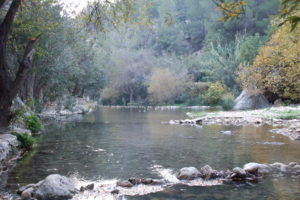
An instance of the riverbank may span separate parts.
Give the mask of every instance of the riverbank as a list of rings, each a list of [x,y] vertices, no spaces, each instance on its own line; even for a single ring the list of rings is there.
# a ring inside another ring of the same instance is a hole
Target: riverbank
[[[71,121],[81,119],[81,116],[92,112],[98,107],[97,102],[89,100],[87,100],[83,98],[77,98],[74,103],[73,105],[67,106],[61,106],[62,103],[55,102],[47,104],[43,110],[39,115],[44,121]]]
[[[17,135],[27,133],[32,136],[32,131],[25,128],[25,123],[22,117],[21,120],[17,121],[9,126],[8,128],[2,129],[0,131],[0,190],[6,186],[10,171],[16,166],[18,160],[22,159],[26,153],[26,149],[20,148],[20,143],[17,138]],[[93,112],[97,107],[97,103],[93,101],[89,101],[84,99],[76,99],[76,103],[69,109],[63,108],[65,109],[60,108],[57,103],[53,103],[46,106],[42,113],[37,114],[42,120],[44,125],[59,121],[76,121],[81,120],[83,115]],[[12,199],[11,194],[7,193],[0,193],[0,199]],[[34,113],[28,109],[24,103],[20,101],[21,102],[18,108],[24,107],[28,113]]]
[[[220,110],[223,108],[219,106],[187,106],[177,105],[159,106],[124,106],[114,105],[110,106],[102,105],[98,107],[102,107],[105,108],[122,109],[134,109],[151,110],[158,110],[162,111],[167,110],[177,110],[181,109],[190,110],[200,111],[213,110]]]
[[[169,122],[170,124],[193,125],[199,125],[197,126],[206,125],[210,125],[214,124],[221,125],[231,125],[238,126],[253,125],[257,126],[266,125],[277,127],[271,130],[272,132],[284,135],[288,137],[293,140],[300,140],[300,106],[296,106],[294,107],[275,107],[264,109],[244,111],[232,111],[210,112],[206,113],[202,112],[196,113],[189,112],[187,114],[190,119],[180,120],[172,120]]]

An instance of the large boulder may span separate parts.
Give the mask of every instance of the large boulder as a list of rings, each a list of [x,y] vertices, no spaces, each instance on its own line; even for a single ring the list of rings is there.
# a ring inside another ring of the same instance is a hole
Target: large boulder
[[[58,200],[71,199],[76,192],[77,191],[75,187],[74,182],[69,178],[56,174],[52,175],[49,175],[40,185],[36,191],[34,196],[35,196],[40,200]]]
[[[202,176],[202,175],[197,168],[193,167],[186,167],[181,169],[180,170],[178,174],[177,173],[177,178],[180,180],[192,180]]]
[[[241,94],[235,99],[234,104],[234,110],[242,110],[255,109],[259,109],[267,107],[271,106],[270,105],[268,101],[264,95],[262,94],[254,94],[246,90],[243,90]]]
[[[54,175],[50,175],[43,180],[36,184],[32,184],[25,186],[21,187],[18,191],[18,192],[24,200],[25,199],[33,197],[37,198],[39,200],[62,200],[71,199],[78,191],[75,187],[74,182],[69,178],[56,174],[52,174]]]

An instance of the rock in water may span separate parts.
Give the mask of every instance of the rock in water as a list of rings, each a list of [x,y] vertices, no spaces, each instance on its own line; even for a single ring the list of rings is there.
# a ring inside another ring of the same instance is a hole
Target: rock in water
[[[180,180],[192,180],[202,176],[202,175],[197,168],[193,167],[186,167],[181,169],[180,170],[178,174],[177,173],[177,178]]]
[[[246,170],[243,169],[239,167],[235,167],[237,168],[234,168],[232,172],[234,173],[231,175],[231,179],[234,180],[242,180],[246,178],[247,174]]]
[[[267,174],[271,172],[272,172],[272,168],[268,165],[266,164],[262,164],[251,162],[252,163],[248,163],[244,165],[243,169],[247,172],[254,175],[261,174]]]
[[[37,189],[34,195],[38,200],[60,200],[71,199],[77,191],[73,182],[71,179],[57,174],[53,174],[55,175],[50,175],[45,179],[43,180]]]
[[[240,110],[255,109],[259,109],[267,107],[271,106],[270,105],[268,101],[264,95],[262,94],[250,94],[252,93],[246,90],[243,90],[241,94],[235,99],[234,104],[234,110]]]
[[[200,169],[200,172],[202,176],[202,178],[208,179],[212,179],[216,177],[217,171],[212,169],[209,165],[207,165],[203,167]]]
[[[127,181],[118,181],[117,184],[117,186],[122,187],[129,188],[134,186],[131,182]]]

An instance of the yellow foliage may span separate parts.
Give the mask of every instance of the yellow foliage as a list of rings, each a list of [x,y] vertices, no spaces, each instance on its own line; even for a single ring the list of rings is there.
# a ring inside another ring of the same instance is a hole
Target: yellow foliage
[[[221,19],[225,21],[231,19],[238,18],[241,14],[245,13],[245,7],[247,4],[246,0],[241,0],[237,2],[223,2],[219,0],[220,3],[217,3],[217,10],[218,10],[222,13],[222,17]]]
[[[156,68],[153,73],[151,78],[150,79],[148,91],[150,98],[153,103],[163,103],[165,102],[174,103],[175,98],[183,92],[185,87],[184,80],[168,69],[166,69]]]
[[[211,104],[214,105],[220,103],[220,102],[222,99],[223,94],[225,93],[225,89],[219,81],[215,82],[217,83],[212,83],[209,87],[205,95],[204,94],[204,99],[207,104]]]
[[[101,92],[101,96],[102,100],[107,101],[109,101],[111,103],[115,103],[115,102],[117,99],[119,95],[118,91],[115,88],[111,87],[106,87],[108,88],[104,88]]]
[[[252,66],[242,67],[238,74],[244,88],[253,87],[261,91],[270,91],[285,99],[289,99],[296,102],[300,102],[300,28],[299,26],[291,33],[289,24],[285,24],[274,34],[269,42],[265,46],[261,48],[258,55],[254,61]]]

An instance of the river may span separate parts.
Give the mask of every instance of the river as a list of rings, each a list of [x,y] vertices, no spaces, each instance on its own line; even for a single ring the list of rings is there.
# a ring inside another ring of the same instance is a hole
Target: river
[[[270,163],[277,162],[282,162],[286,164],[290,162],[300,162],[300,146],[298,141],[292,141],[286,137],[269,132],[272,127],[266,126],[257,127],[253,126],[238,127],[214,125],[199,127],[172,125],[164,123],[172,119],[185,119],[187,110],[179,110],[161,111],[138,109],[117,109],[103,108],[86,117],[81,121],[48,125],[39,143],[38,148],[31,152],[20,161],[9,177],[7,189],[13,191],[21,185],[38,182],[50,174],[56,173],[92,182],[116,179],[127,179],[131,177],[154,178],[160,178],[161,174],[157,173],[156,167],[177,171],[183,167],[193,166],[200,168],[207,164],[218,170],[232,169],[237,166],[241,167],[248,162]],[[226,185],[207,187],[193,187],[178,185],[168,188],[163,191],[142,196],[126,196],[121,198],[131,200],[142,200],[201,199],[205,200],[220,199],[238,200],[243,199],[269,199],[292,200],[300,199],[300,178],[278,176],[264,179],[261,183],[250,185],[245,184],[237,185]]]

